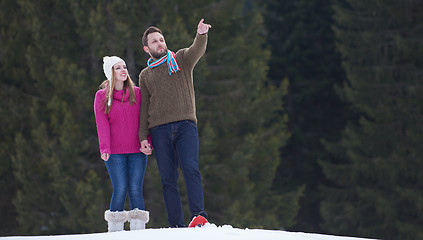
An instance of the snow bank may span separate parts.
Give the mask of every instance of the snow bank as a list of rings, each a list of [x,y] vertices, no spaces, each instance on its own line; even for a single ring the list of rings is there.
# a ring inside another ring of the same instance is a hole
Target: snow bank
[[[201,228],[181,228],[177,229],[173,228],[151,229],[132,231],[126,231],[110,233],[77,234],[73,235],[36,236],[26,236],[2,237],[1,240],[154,240],[158,239],[163,240],[167,239],[172,240],[187,240],[191,239],[200,240],[361,240],[365,238],[346,237],[298,232],[291,232],[275,230],[251,229],[242,229],[234,228],[230,225],[226,225],[218,227],[213,224],[208,224]]]

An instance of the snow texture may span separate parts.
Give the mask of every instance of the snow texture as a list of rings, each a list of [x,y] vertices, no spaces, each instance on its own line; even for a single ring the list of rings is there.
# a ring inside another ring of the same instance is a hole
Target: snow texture
[[[317,234],[298,232],[291,232],[276,230],[250,229],[242,229],[234,228],[229,225],[218,226],[209,223],[200,228],[173,228],[149,229],[133,231],[125,231],[109,233],[78,234],[70,235],[36,236],[24,236],[0,237],[3,240],[141,240],[154,240],[158,239],[163,240],[167,239],[172,240],[187,240],[191,239],[200,240],[360,240],[364,240],[365,238],[348,237]]]

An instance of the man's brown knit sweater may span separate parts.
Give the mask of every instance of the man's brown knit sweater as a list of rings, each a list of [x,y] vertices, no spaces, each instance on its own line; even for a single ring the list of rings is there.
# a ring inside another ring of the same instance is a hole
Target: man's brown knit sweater
[[[140,128],[139,133],[140,141],[146,140],[150,129],[156,126],[172,122],[184,120],[190,120],[197,122],[196,114],[194,89],[193,82],[193,68],[205,52],[207,43],[207,34],[201,35],[197,34],[192,45],[188,48],[180,49],[176,54],[176,59],[181,70],[169,76],[167,63],[164,63],[159,66],[152,68],[147,67],[140,72],[139,79],[139,84],[142,96],[140,116]]]

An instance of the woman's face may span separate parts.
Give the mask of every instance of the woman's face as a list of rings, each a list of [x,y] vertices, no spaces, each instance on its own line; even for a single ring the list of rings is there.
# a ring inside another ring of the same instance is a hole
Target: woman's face
[[[122,82],[126,81],[128,77],[128,73],[126,65],[124,62],[118,62],[113,66],[114,72],[114,76],[116,81],[122,81]]]

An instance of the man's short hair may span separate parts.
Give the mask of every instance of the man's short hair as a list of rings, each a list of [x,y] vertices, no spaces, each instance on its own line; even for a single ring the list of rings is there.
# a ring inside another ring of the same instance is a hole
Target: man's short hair
[[[152,26],[150,26],[150,27],[146,29],[143,35],[142,40],[143,46],[148,46],[148,40],[147,38],[148,34],[152,33],[157,32],[163,35],[160,29],[156,27]]]

